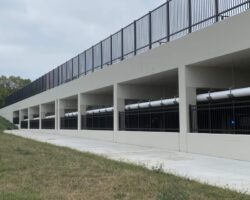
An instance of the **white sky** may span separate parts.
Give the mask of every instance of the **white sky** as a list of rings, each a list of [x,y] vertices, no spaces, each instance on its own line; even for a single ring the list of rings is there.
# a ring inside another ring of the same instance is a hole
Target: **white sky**
[[[31,79],[33,80],[37,78],[93,45],[145,14],[159,5],[165,2],[165,0],[93,0],[89,1],[85,0],[0,0],[0,75],[13,75]]]

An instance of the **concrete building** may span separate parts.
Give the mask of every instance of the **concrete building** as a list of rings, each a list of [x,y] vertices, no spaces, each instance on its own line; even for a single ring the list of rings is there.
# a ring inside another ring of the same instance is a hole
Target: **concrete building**
[[[87,138],[105,140],[120,143],[132,144],[162,148],[178,151],[203,154],[250,161],[250,77],[250,2],[246,0],[173,0],[167,2],[119,31],[36,80],[29,85],[13,94],[6,99],[7,106],[0,110],[0,115],[13,122],[23,129],[33,129],[33,131],[77,134]]]

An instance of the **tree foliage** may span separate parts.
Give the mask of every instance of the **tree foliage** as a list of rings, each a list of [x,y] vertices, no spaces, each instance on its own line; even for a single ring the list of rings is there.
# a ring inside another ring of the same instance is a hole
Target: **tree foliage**
[[[7,77],[5,76],[0,76],[0,107],[3,107],[5,104],[5,98],[14,92],[20,89],[30,83],[31,83],[31,80],[29,79],[22,79],[21,77],[17,76],[18,77],[14,76]]]

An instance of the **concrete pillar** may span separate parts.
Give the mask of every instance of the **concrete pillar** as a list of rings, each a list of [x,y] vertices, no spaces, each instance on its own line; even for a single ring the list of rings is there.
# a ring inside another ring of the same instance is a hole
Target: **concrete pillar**
[[[28,129],[30,129],[30,118],[31,120],[30,112],[30,108],[27,109],[28,113],[27,115],[28,117]]]
[[[20,109],[18,113],[19,117],[19,125],[18,127],[20,130],[21,126],[21,111]]]
[[[41,131],[42,127],[42,110],[41,112],[42,108],[42,106],[40,103],[39,108],[39,128]]]
[[[80,131],[82,126],[82,122],[81,117],[82,116],[81,109],[81,94],[78,94],[78,101],[77,101],[78,103],[77,107],[78,105],[78,110],[77,108],[78,112],[78,131]]]
[[[58,100],[55,100],[54,110],[55,108],[54,113],[55,111],[55,130],[58,130],[59,128],[58,129],[59,125],[58,127],[59,123],[59,121],[60,121],[58,117]]]
[[[114,110],[114,123],[113,121],[114,127],[114,131],[119,131],[119,112],[120,112],[124,111],[125,107],[125,101],[123,97],[124,95],[122,93],[122,89],[119,87],[122,87],[118,84],[114,84],[113,94]]]
[[[64,104],[63,100],[58,100],[58,112],[57,116],[58,124],[58,130],[62,129],[61,128],[61,119],[60,121],[61,117],[65,116],[64,115]]]
[[[189,79],[192,77],[187,77],[186,68],[185,66],[182,67],[180,67],[178,72],[179,76],[179,108],[180,116],[179,114],[180,124],[179,144],[179,150],[185,152],[189,151],[188,150],[188,145],[187,140],[188,134],[190,131],[190,120],[189,109],[189,105],[195,105],[196,103],[196,88],[187,86],[187,79]]]

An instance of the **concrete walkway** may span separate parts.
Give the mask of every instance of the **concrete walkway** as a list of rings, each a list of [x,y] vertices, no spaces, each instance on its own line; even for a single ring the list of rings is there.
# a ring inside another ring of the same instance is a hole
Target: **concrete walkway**
[[[242,192],[250,193],[250,162],[239,161],[235,160],[211,157],[207,156],[177,152],[161,149],[154,148],[120,144],[96,140],[89,140],[80,135],[75,134],[73,135],[54,134],[50,133],[45,134],[37,133],[33,133],[30,131],[8,131],[8,133],[31,139],[52,144],[59,146],[70,147],[70,148],[84,152],[89,152],[104,156],[111,159],[143,165],[151,169],[154,167],[162,167],[165,172],[169,172],[177,175],[186,177],[205,183],[222,187],[225,187]]]

